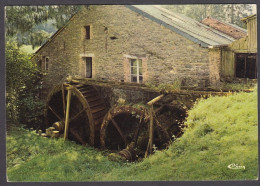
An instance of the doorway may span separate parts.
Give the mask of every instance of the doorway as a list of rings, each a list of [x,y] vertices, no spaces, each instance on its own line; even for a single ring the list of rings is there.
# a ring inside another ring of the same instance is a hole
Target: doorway
[[[85,58],[86,66],[86,78],[92,78],[92,57],[87,57]]]

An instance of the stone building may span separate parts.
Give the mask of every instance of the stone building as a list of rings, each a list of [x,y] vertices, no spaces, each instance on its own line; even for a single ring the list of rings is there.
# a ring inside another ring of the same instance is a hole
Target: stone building
[[[138,83],[169,84],[179,83],[184,87],[204,87],[216,85],[220,81],[219,68],[215,50],[209,49],[230,44],[236,40],[234,38],[211,27],[179,14],[171,12],[158,6],[152,5],[94,5],[83,8],[71,18],[67,24],[56,32],[41,48],[36,51],[33,59],[45,73],[43,84],[47,92],[55,85],[59,83],[68,75],[74,76],[80,78],[87,78],[120,82]]]
[[[212,46],[210,47],[211,59],[210,61],[215,65],[216,75],[216,81],[242,82],[255,81],[257,78],[257,19],[256,14],[242,19],[247,25],[248,35],[227,45]]]

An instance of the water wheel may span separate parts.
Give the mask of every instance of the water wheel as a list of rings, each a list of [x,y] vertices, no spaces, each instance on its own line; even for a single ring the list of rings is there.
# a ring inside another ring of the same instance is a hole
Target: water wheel
[[[82,144],[86,144],[87,143],[93,146],[99,145],[99,137],[100,127],[102,123],[104,117],[107,111],[104,101],[99,95],[97,91],[94,86],[90,85],[75,83],[70,83],[69,85],[63,84],[59,85],[52,90],[48,97],[47,102],[47,106],[45,116],[46,120],[45,122],[46,128],[51,126],[55,128],[55,130],[62,134],[64,133],[65,120],[67,99],[66,98],[68,94],[68,85],[71,89],[71,97],[70,101],[68,133],[68,138]]]
[[[102,125],[101,124],[100,139],[101,147],[108,149],[112,151],[119,152],[118,154],[130,161],[134,161],[138,157],[144,157],[147,148],[149,137],[149,115],[147,109],[143,108],[135,108],[131,106],[118,106],[111,108],[105,116]],[[155,126],[154,133],[155,131],[154,139],[154,143],[156,147],[160,149],[164,148],[169,139],[167,131],[161,126],[159,122],[155,122]]]

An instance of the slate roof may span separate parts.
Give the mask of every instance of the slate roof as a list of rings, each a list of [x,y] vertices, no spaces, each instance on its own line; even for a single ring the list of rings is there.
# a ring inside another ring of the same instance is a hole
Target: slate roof
[[[191,40],[196,43],[200,44],[203,47],[215,46],[220,45],[225,45],[229,44],[235,40],[235,39],[226,34],[192,19],[181,14],[176,13],[168,10],[157,5],[125,5],[130,9],[159,24]]]

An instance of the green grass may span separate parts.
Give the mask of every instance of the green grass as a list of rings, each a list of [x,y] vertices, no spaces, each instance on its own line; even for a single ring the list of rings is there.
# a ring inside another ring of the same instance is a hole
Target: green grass
[[[35,132],[29,132],[24,129],[14,129],[7,135],[7,165],[8,181],[76,181],[93,180],[94,176],[99,174],[101,175],[109,172],[114,167],[120,167],[124,163],[109,161],[107,157],[100,152],[91,147],[84,147],[71,141],[65,141],[62,139],[49,139],[38,136]]]
[[[163,151],[158,151],[153,155],[141,162],[133,163],[114,162],[109,160],[106,155],[97,150],[90,147],[84,147],[68,141],[47,139],[38,136],[31,132],[25,131],[24,129],[14,130],[7,135],[7,163],[8,167],[7,172],[10,181],[86,181],[141,180],[253,180],[257,179],[258,173],[258,159],[257,108],[257,91],[250,93],[237,93],[233,95],[224,97],[211,97],[206,100],[200,100],[189,113],[186,123],[187,127],[182,137],[177,140],[167,149]],[[241,166],[245,166],[245,169],[227,169],[229,164],[237,164]]]
[[[253,89],[255,87],[255,83],[251,82],[249,83],[222,83],[220,86],[220,90],[229,91],[236,91],[249,90]]]

